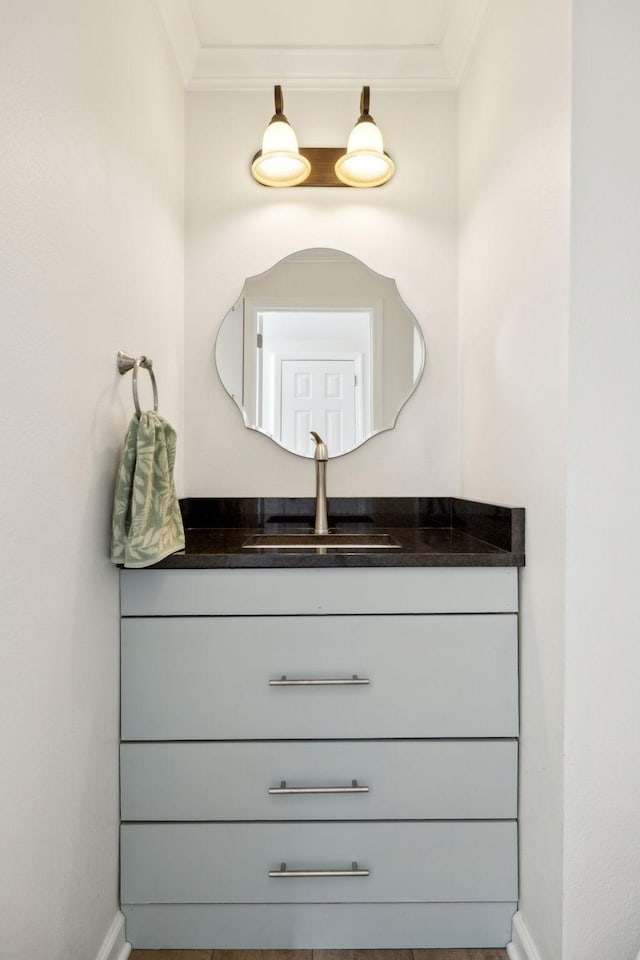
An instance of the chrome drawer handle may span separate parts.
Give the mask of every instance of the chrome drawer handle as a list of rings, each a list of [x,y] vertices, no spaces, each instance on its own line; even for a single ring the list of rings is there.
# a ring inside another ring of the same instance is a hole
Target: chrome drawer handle
[[[351,786],[306,787],[287,787],[286,781],[282,779],[280,787],[270,787],[268,793],[274,795],[285,795],[338,794],[369,793],[369,786],[359,785],[357,780],[352,780]]]
[[[353,861],[351,870],[286,870],[286,862],[282,862],[280,870],[269,871],[268,877],[272,878],[329,878],[352,877],[369,877],[369,871],[360,869],[358,867],[357,861]]]
[[[283,674],[280,679],[268,681],[270,686],[322,686],[345,685],[369,685],[371,681],[367,678],[360,678],[357,674],[353,674],[351,678],[322,678],[318,679],[304,678],[288,678]]]

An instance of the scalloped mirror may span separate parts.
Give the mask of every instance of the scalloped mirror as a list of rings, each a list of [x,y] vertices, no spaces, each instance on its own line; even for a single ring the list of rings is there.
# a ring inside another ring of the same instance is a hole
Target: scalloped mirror
[[[376,434],[393,428],[402,408],[417,387],[425,365],[425,343],[419,326],[400,296],[394,280],[375,273],[356,258],[338,250],[318,248],[293,253],[262,274],[247,279],[240,296],[221,324],[215,344],[216,367],[223,385],[240,410],[246,426],[268,436],[285,449],[300,456],[312,457],[314,445],[309,432],[314,429],[327,443],[330,458],[348,453]]]

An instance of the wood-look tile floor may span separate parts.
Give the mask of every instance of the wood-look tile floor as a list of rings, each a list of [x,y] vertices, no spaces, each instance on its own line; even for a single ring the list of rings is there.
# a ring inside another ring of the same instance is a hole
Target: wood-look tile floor
[[[149,950],[133,949],[129,960],[507,960],[507,950],[497,948],[489,949],[399,949],[377,950],[366,949],[360,950],[248,950]]]

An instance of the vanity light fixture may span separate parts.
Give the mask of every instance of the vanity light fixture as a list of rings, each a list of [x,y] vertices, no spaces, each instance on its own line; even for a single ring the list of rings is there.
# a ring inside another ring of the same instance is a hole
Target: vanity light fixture
[[[360,104],[360,115],[348,139],[347,152],[337,160],[335,167],[336,176],[346,185],[356,187],[375,187],[387,182],[393,175],[395,167],[392,160],[384,150],[382,134],[369,113],[370,89],[367,85],[362,90]]]
[[[360,104],[360,115],[349,137],[346,152],[340,147],[298,147],[297,139],[283,112],[282,86],[275,86],[274,93],[276,111],[264,134],[262,148],[253,158],[251,173],[257,182],[270,187],[317,186],[370,188],[379,186],[391,179],[395,171],[394,163],[384,149],[382,134],[369,113],[370,91],[369,85],[362,88]]]
[[[298,185],[308,178],[312,166],[308,159],[299,152],[296,135],[283,112],[283,102],[282,89],[280,85],[274,87],[275,113],[264,133],[261,150],[254,157],[251,169],[253,177],[261,184],[273,187],[289,187]]]

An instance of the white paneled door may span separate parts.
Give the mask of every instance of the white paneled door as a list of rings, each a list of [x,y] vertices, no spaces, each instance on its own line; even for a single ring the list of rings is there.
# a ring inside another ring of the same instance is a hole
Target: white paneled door
[[[354,359],[333,359],[319,360],[297,359],[282,359],[281,364],[281,396],[280,407],[282,444],[299,454],[308,456],[312,451],[313,445],[310,435],[311,430],[316,431],[327,444],[330,456],[336,456],[353,448],[356,443],[357,426],[356,393],[356,365]]]

